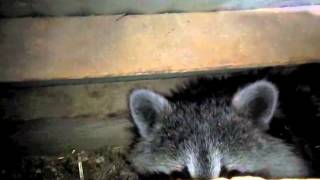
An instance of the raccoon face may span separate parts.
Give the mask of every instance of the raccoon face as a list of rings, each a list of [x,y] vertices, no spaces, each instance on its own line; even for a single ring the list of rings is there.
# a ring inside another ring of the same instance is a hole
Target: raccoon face
[[[274,85],[266,81],[258,81],[247,86],[236,92],[233,97],[209,97],[206,102],[198,103],[170,102],[163,96],[152,91],[144,89],[136,90],[131,93],[129,102],[131,114],[134,124],[137,129],[140,136],[137,142],[134,146],[128,158],[134,168],[141,174],[163,173],[170,174],[174,172],[183,172],[187,171],[190,176],[194,178],[212,178],[236,172],[240,175],[258,175],[266,177],[284,177],[303,176],[307,174],[303,161],[294,154],[289,146],[285,145],[281,140],[269,136],[265,132],[269,127],[270,122],[277,106],[278,92]]]

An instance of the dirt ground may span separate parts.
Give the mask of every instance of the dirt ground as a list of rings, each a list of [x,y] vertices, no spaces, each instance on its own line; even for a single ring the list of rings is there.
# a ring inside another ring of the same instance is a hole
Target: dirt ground
[[[133,180],[138,179],[138,175],[133,172],[125,161],[124,155],[125,153],[120,147],[105,147],[93,152],[81,151],[73,150],[58,157],[42,156],[27,156],[22,158],[20,162],[6,168],[1,169],[1,179],[18,179],[51,180],[72,180],[76,179],[85,180],[106,180],[110,179],[115,180]]]

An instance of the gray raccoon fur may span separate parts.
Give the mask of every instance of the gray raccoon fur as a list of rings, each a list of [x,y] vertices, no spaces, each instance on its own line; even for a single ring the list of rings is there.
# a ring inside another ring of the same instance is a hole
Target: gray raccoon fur
[[[224,170],[230,172],[235,171],[245,175],[257,175],[268,178],[297,177],[305,177],[309,175],[309,171],[305,161],[297,155],[292,147],[281,140],[266,133],[278,106],[278,91],[276,86],[267,80],[258,80],[241,88],[231,96],[217,97],[212,96],[200,102],[184,101],[171,101],[166,97],[150,90],[144,89],[139,89],[132,92],[129,99],[129,105],[133,122],[140,136],[130,153],[128,158],[134,169],[141,174],[163,173],[167,174],[187,168],[192,178],[212,178],[221,176]]]

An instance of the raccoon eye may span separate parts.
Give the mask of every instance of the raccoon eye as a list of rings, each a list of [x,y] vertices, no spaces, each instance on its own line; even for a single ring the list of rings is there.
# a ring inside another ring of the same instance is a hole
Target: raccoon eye
[[[191,177],[191,176],[187,167],[182,167],[184,168],[180,171],[175,171],[171,173],[171,177],[175,179],[179,178],[186,179],[190,179]]]

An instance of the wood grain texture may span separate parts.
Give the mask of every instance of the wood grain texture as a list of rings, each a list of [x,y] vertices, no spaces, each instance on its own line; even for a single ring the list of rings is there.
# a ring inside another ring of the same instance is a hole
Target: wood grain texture
[[[141,15],[119,16],[67,17],[63,18],[36,18],[4,19],[0,20],[0,82],[14,82],[27,81],[94,78],[107,77],[117,77],[139,75],[151,75],[167,73],[179,73],[228,69],[249,67],[304,63],[320,60],[320,16],[300,11],[295,12],[279,11],[234,11],[230,12],[175,14]]]
[[[21,148],[30,155],[53,155],[55,156],[66,152],[70,152],[74,149],[79,151],[84,150],[92,151],[106,146],[111,147],[119,147],[122,149],[126,149],[132,140],[132,135],[129,129],[133,126],[126,117],[113,119],[90,116],[85,117],[64,118],[44,119],[36,120],[31,123],[27,123],[20,125],[19,130],[10,137]]]
[[[185,0],[181,1],[173,0],[115,0],[117,1],[107,0],[45,0],[38,1],[30,0],[0,0],[0,16],[9,17],[34,16],[80,16],[101,15],[129,13],[140,14],[144,14],[170,12],[190,12],[209,11],[232,10],[238,10],[262,8],[281,7],[309,6],[313,5],[320,4],[319,0],[240,0],[237,1],[233,0]]]

